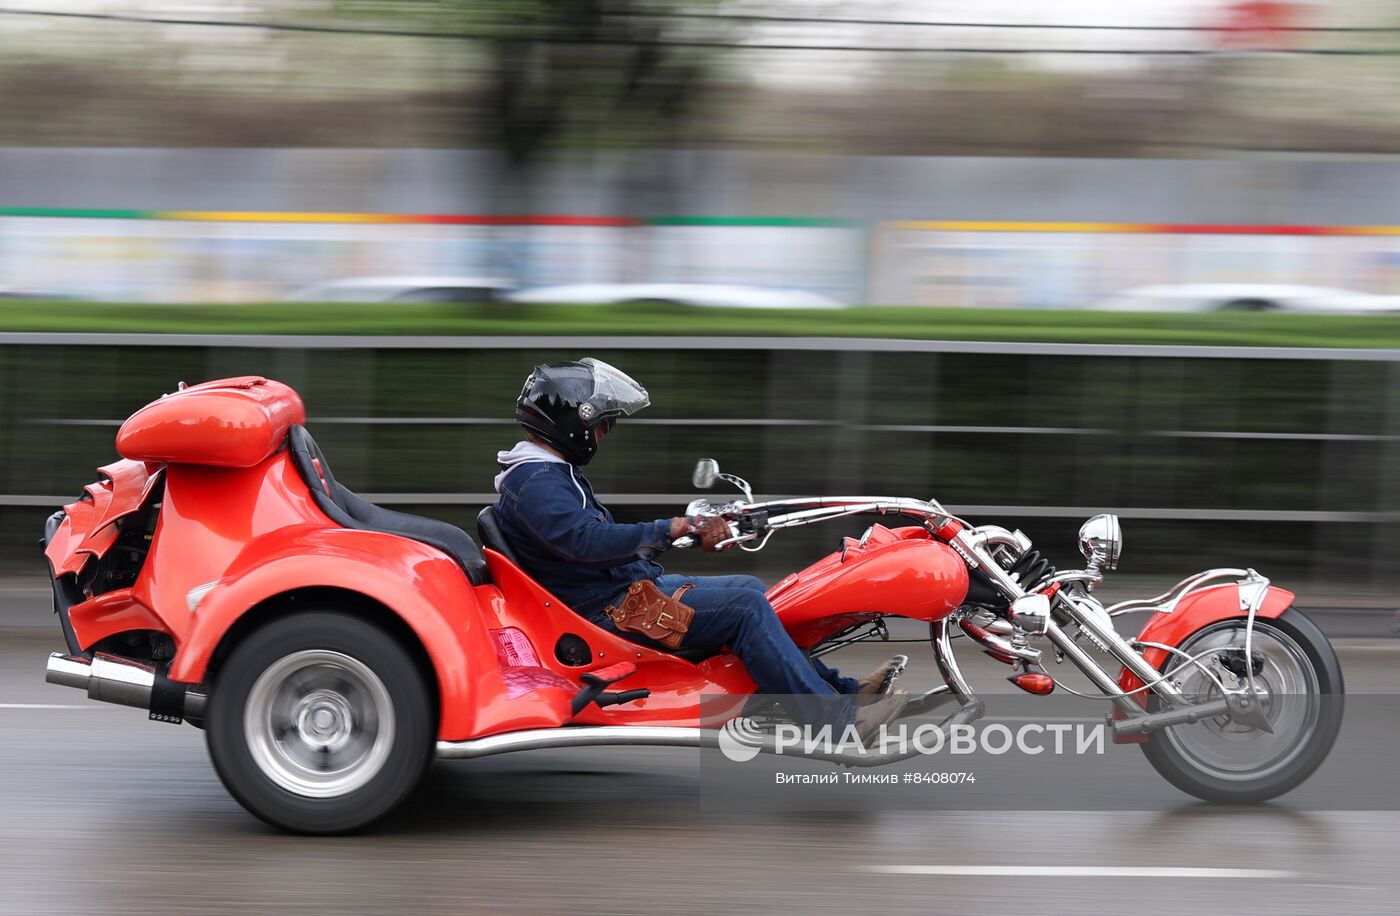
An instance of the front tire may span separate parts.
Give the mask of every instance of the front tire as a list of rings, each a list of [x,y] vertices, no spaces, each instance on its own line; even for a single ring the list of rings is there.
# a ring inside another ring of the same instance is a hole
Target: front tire
[[[1141,749],[1155,770],[1178,789],[1207,801],[1235,804],[1258,803],[1286,793],[1301,784],[1319,767],[1330,751],[1342,723],[1344,685],[1336,653],[1316,624],[1292,607],[1276,619],[1255,618],[1252,650],[1260,661],[1255,675],[1256,691],[1263,690],[1264,704],[1274,735],[1219,719],[1177,726],[1152,734]],[[1245,620],[1238,618],[1211,624],[1191,636],[1177,648],[1191,656],[1219,647],[1230,651],[1200,659],[1208,665],[1235,655],[1242,675]],[[1162,669],[1182,683],[1182,692],[1199,702],[1220,698],[1219,690],[1211,679],[1181,657],[1173,654]],[[1230,688],[1238,686],[1227,666],[1216,664],[1214,670]]]
[[[343,613],[316,611],[279,619],[257,630],[235,648],[217,674],[207,708],[206,740],[216,771],[231,795],[253,815],[284,830],[315,834],[343,833],[363,828],[397,808],[418,784],[431,760],[436,722],[431,694],[415,659],[393,636],[368,621]]]

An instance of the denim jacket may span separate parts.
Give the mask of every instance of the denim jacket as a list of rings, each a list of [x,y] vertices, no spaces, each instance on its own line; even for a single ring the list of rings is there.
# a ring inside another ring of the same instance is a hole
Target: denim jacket
[[[571,465],[552,456],[522,454],[522,445],[500,455],[503,472],[495,482],[500,495],[496,507],[498,525],[525,572],[576,612],[587,618],[596,618],[636,580],[655,579],[664,571],[651,559],[671,546],[669,520],[620,525],[596,498],[587,480]]]

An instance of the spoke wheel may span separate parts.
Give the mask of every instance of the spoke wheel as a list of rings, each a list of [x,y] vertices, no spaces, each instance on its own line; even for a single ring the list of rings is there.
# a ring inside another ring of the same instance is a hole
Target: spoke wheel
[[[1256,619],[1251,645],[1252,659],[1247,662],[1244,655],[1245,620],[1234,619],[1207,626],[1184,641],[1179,648],[1188,655],[1198,656],[1209,673],[1175,655],[1164,669],[1185,696],[1196,703],[1221,699],[1223,687],[1231,691],[1247,689],[1246,664],[1252,665],[1254,690],[1272,733],[1221,717],[1173,727],[1152,735],[1142,749],[1154,768],[1177,787],[1206,800],[1237,803],[1259,802],[1291,790],[1311,775],[1330,750],[1341,724],[1343,687],[1340,668],[1330,644],[1312,622],[1292,608],[1276,620]]]

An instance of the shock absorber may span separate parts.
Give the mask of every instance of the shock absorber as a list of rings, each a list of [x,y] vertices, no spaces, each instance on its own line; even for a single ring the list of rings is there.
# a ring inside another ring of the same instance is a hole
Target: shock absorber
[[[1021,588],[1028,592],[1038,591],[1057,571],[1036,549],[1032,548],[1024,553],[1007,571],[1016,578]]]

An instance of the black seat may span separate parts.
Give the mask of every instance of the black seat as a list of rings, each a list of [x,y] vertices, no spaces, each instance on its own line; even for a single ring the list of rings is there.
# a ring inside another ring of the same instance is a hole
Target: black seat
[[[288,446],[293,463],[319,508],[334,522],[344,528],[384,532],[418,541],[441,550],[458,562],[473,585],[482,585],[489,581],[487,566],[479,547],[465,531],[443,521],[387,509],[364,500],[336,481],[321,450],[303,426],[292,426],[288,436]]]
[[[521,564],[509,546],[497,522],[493,506],[488,505],[477,515],[477,530],[482,543],[487,547],[503,555],[515,566],[521,567]]]

